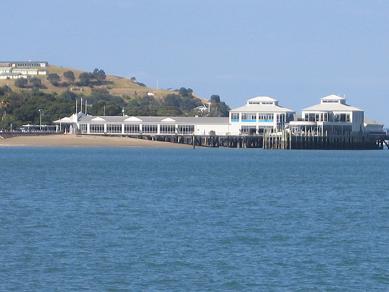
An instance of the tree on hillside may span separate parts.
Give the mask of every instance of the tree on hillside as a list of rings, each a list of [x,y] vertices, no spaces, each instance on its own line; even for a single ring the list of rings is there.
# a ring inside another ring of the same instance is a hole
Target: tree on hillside
[[[168,94],[164,99],[164,105],[168,107],[179,107],[180,105],[180,96],[179,96],[175,94]]]
[[[75,77],[74,72],[69,70],[70,71],[65,71],[63,74],[64,78],[68,80],[71,84],[72,83],[75,81]]]
[[[49,75],[48,73],[47,79],[52,85],[57,86],[59,85],[60,80],[60,76],[56,73],[50,73]]]
[[[79,75],[79,83],[78,81],[79,86],[89,86],[91,82],[92,77],[91,74],[92,73],[84,72]]]
[[[37,78],[38,77],[34,77],[29,80],[29,81],[32,87],[35,88],[42,88],[42,84],[41,79]]]
[[[99,82],[103,82],[106,78],[106,74],[105,74],[104,70],[96,68],[95,68],[92,74],[93,74],[94,79],[95,79]]]
[[[69,91],[65,91],[64,94],[63,92],[61,96],[64,100],[69,101],[74,101],[79,97],[76,94],[68,90]]]
[[[10,87],[6,85],[5,85],[1,87],[0,88],[0,96],[3,96],[11,92],[12,91]]]
[[[28,83],[28,80],[24,78],[18,78],[20,79],[16,79],[15,82],[15,86],[19,88],[23,88],[27,87]]]
[[[194,91],[190,88],[181,87],[179,90],[179,94],[182,96],[192,96],[193,92]]]
[[[213,103],[217,103],[215,104],[220,103],[220,96],[218,95],[212,95],[210,98],[210,102]]]

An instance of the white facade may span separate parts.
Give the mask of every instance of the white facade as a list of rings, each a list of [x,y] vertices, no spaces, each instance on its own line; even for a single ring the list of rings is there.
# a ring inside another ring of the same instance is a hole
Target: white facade
[[[230,126],[228,122],[228,118],[212,117],[160,117],[110,116],[100,116],[102,117],[91,116],[79,113],[68,118],[64,118],[53,122],[61,125],[70,124],[79,130],[82,134],[91,134],[128,135],[140,135],[144,134],[151,135],[219,135],[221,136],[235,134],[230,132]]]
[[[195,130],[194,134],[197,135],[208,135],[211,133],[221,136],[234,134],[230,132],[230,127],[229,123],[225,123],[227,124],[196,124],[195,126]]]
[[[346,98],[334,95],[330,95],[322,98],[320,104],[319,104],[303,109],[302,114],[302,121],[293,121],[289,125],[293,132],[303,132],[303,134],[308,134],[306,133],[317,135],[335,134],[340,135],[355,133],[364,133],[364,111],[352,106],[346,104]]]
[[[294,113],[292,110],[283,107],[279,105],[277,100],[271,97],[260,96],[249,99],[244,106],[231,110],[229,114],[229,120],[232,132],[246,134],[261,133],[267,130],[277,131],[282,130],[289,121],[293,119]]]
[[[48,66],[48,62],[38,61],[30,61],[14,62],[11,61],[7,62],[0,62],[0,79],[11,79],[26,78],[30,76],[44,75],[48,74],[45,68]]]

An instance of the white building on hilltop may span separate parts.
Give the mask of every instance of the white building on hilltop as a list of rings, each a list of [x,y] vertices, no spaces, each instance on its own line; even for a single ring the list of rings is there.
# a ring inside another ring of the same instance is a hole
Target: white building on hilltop
[[[282,130],[288,122],[294,119],[294,111],[284,107],[280,106],[277,100],[271,97],[263,96],[260,96],[249,99],[245,105],[231,110],[229,114],[229,120],[232,132],[246,134],[262,133],[266,130],[271,130],[273,131]]]
[[[302,133],[316,135],[342,135],[354,133],[364,133],[364,111],[358,108],[346,104],[346,98],[334,95],[330,95],[322,98],[320,104],[319,104],[303,109],[302,114],[302,121],[294,121],[290,122],[290,127],[293,133]]]
[[[44,61],[0,61],[0,79],[13,79],[26,78],[31,76],[46,75],[47,73],[46,67],[48,66],[48,62]]]

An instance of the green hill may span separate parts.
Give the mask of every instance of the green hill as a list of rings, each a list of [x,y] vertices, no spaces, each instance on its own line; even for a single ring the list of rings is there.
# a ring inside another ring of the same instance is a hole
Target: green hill
[[[228,115],[229,107],[216,95],[211,97],[211,112],[200,112],[196,108],[210,102],[195,95],[191,88],[182,88],[175,90],[169,90],[150,88],[133,78],[129,79],[122,77],[107,75],[100,68],[90,72],[50,65],[46,76],[32,77],[27,79],[5,80],[0,80],[0,129],[14,128],[26,123],[39,124],[39,109],[43,112],[42,123],[51,124],[53,120],[72,114],[75,110],[75,103],[81,99],[88,102],[88,113],[94,115],[121,115],[123,111],[126,115],[161,116],[191,116],[195,115],[222,116]]]

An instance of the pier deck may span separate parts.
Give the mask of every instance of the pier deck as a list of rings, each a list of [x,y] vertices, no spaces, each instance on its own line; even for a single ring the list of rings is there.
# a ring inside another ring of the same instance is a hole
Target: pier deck
[[[375,150],[384,149],[385,145],[389,150],[389,136],[385,135],[380,136],[370,135],[344,135],[322,136],[299,136],[291,135],[285,132],[274,134],[254,135],[226,136],[196,135],[156,135],[152,136],[146,135],[137,136],[137,138],[176,143],[193,145],[193,147],[216,147],[239,148],[287,149],[311,149],[334,150]]]

